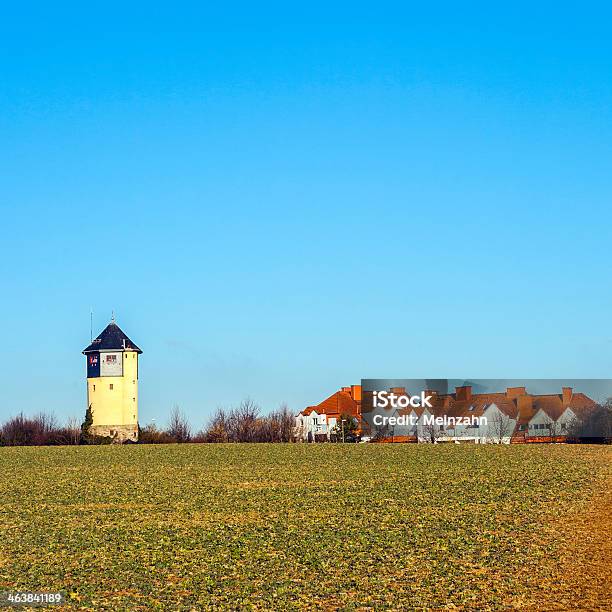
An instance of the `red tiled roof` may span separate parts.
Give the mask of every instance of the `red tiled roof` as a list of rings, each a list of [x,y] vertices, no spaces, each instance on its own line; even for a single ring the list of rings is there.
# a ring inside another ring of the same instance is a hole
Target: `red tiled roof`
[[[301,414],[308,415],[315,411],[319,414],[325,414],[329,416],[338,416],[344,414],[360,417],[360,402],[355,401],[349,392],[342,391],[338,391],[327,398],[318,405],[310,406],[303,411]]]
[[[568,407],[578,416],[582,416],[596,406],[595,402],[583,393],[574,393],[568,405],[563,405],[562,395],[557,394],[545,395],[537,395],[533,396],[534,415],[540,409],[544,411],[548,416],[554,420],[558,419]]]

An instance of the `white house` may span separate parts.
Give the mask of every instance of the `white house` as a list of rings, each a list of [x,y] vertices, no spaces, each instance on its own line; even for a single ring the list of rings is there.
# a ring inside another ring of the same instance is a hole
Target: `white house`
[[[566,407],[560,415],[556,415],[554,410],[549,409],[548,411],[542,408],[538,409],[537,411],[529,421],[528,426],[528,437],[549,437],[566,436],[572,425],[578,418],[575,412],[569,407]]]
[[[330,417],[324,413],[318,414],[315,409],[311,411],[304,411],[297,415],[295,423],[295,428],[294,433],[297,440],[308,442],[312,442],[316,440],[316,436],[324,435],[328,440],[338,421],[335,417]]]

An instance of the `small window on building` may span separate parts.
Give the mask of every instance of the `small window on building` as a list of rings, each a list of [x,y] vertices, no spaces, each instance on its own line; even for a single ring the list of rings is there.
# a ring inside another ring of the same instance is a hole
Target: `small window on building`
[[[112,384],[113,383],[109,384],[109,389],[112,390],[114,389],[114,385]]]
[[[95,391],[95,387],[96,388],[94,383],[93,387],[93,391]]]
[[[135,396],[133,399],[133,402],[135,402]]]
[[[472,404],[469,408],[469,411],[473,411],[475,408]]]

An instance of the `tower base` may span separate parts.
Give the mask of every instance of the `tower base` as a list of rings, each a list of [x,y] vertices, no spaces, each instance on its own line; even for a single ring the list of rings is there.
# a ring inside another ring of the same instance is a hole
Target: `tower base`
[[[108,437],[112,438],[113,443],[136,442],[138,441],[138,425],[92,425],[90,428],[90,433],[95,436]]]

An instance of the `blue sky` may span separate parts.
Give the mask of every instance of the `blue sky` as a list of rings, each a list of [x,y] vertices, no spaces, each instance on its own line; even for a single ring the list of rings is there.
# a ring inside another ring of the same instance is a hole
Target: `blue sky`
[[[173,404],[180,405],[198,428],[217,405],[233,405],[248,395],[268,410],[286,401],[296,411],[363,377],[591,378],[612,376],[612,253],[612,41],[607,30],[612,16],[604,4],[513,3],[507,10],[484,3],[395,4],[311,3],[301,12],[284,4],[235,4],[223,10],[179,2],[162,9],[141,5],[26,4],[5,9],[0,25],[0,257],[3,351],[0,357],[0,416],[47,409],[62,417],[82,415],[85,407],[85,359],[80,352],[89,342],[89,310],[93,305],[95,334],[108,323],[113,308],[119,324],[141,348],[140,420],[163,422]]]

